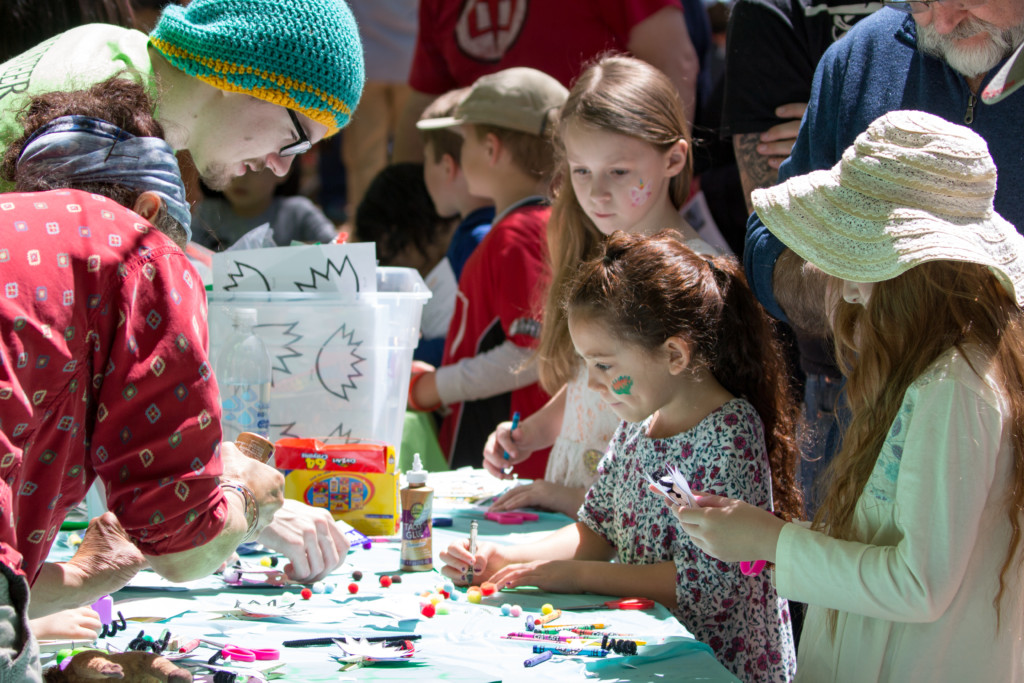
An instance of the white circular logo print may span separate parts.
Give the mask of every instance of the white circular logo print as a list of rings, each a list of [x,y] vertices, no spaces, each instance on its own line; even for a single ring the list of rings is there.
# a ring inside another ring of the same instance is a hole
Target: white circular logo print
[[[524,24],[529,0],[466,0],[455,28],[455,36],[458,47],[469,57],[476,60],[488,62],[498,62],[518,38]]]

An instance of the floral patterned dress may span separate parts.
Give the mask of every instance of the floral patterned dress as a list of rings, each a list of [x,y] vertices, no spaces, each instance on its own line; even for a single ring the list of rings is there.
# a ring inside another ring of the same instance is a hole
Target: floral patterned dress
[[[649,490],[645,472],[657,480],[674,464],[696,490],[739,499],[765,509],[772,510],[771,480],[762,422],[752,405],[742,398],[728,401],[688,431],[663,440],[648,438],[650,418],[641,423],[621,423],[598,470],[598,478],[588,493],[579,514],[579,519],[617,549],[617,561],[632,564],[651,564],[671,560],[676,563],[677,603],[673,612],[696,638],[710,645],[721,662],[745,682],[791,682],[797,669],[788,603],[777,595],[767,571],[751,578],[742,574],[738,563],[721,562],[701,551],[681,529],[663,498]]]

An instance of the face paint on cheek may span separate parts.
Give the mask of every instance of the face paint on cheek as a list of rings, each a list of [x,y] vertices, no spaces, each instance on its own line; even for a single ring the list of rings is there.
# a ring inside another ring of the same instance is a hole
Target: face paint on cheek
[[[620,395],[630,395],[631,389],[633,385],[633,381],[631,377],[627,376],[620,376],[611,384],[613,393]]]
[[[645,203],[650,197],[652,193],[649,187],[646,186],[641,178],[639,186],[631,188],[630,189],[631,206],[637,207]]]

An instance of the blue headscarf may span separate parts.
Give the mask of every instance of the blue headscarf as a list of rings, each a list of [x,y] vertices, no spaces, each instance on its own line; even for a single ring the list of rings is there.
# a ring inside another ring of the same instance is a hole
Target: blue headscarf
[[[190,211],[176,158],[172,149],[164,140],[153,137],[137,137],[106,121],[91,117],[73,115],[56,118],[38,129],[29,137],[17,162],[17,171],[43,174],[80,183],[90,182],[111,183],[137,190],[154,192],[162,198],[171,217],[181,224],[190,240]]]

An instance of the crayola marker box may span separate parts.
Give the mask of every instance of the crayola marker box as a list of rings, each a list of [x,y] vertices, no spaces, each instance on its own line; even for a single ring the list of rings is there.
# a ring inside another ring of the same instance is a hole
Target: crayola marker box
[[[393,448],[382,444],[364,443],[328,445],[314,439],[284,438],[275,443],[275,464],[285,477],[285,497],[329,510],[335,519],[343,520],[362,533],[368,535],[393,535],[399,531],[397,457]]]

